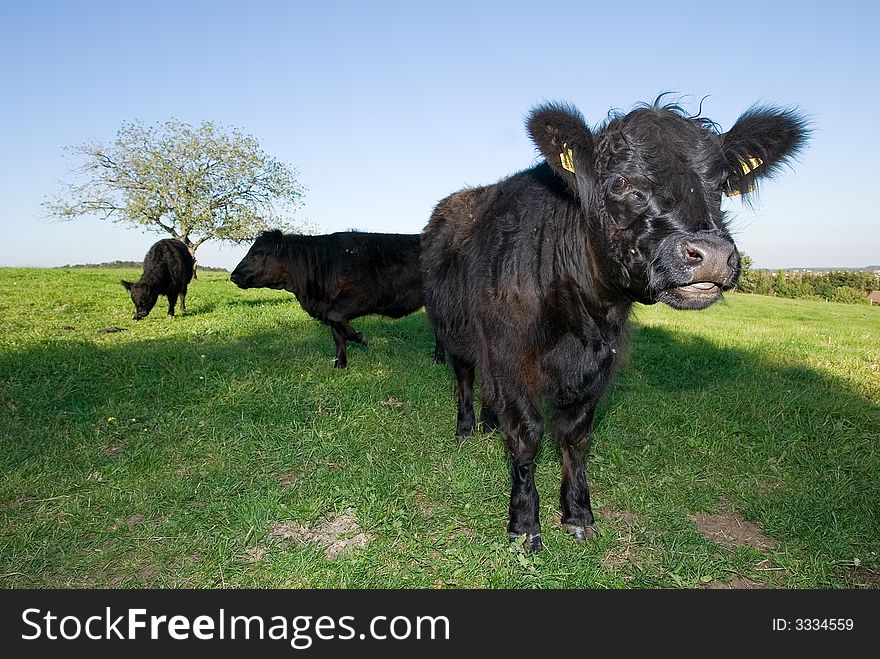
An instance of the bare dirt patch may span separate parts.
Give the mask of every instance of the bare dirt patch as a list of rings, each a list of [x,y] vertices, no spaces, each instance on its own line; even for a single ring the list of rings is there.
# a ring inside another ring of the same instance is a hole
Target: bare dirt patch
[[[435,506],[433,502],[427,497],[421,494],[417,494],[415,497],[415,503],[418,513],[425,518],[429,518],[434,514]]]
[[[452,538],[464,538],[465,540],[472,541],[476,539],[477,535],[475,531],[471,528],[467,526],[462,525],[455,529],[451,534]]]
[[[380,402],[380,405],[392,408],[399,408],[403,406],[404,402],[400,400],[393,396],[391,396],[385,400]]]
[[[620,544],[609,550],[602,559],[601,564],[604,570],[608,572],[615,571],[627,565],[636,563],[638,559],[638,543],[635,542],[630,533],[625,536],[620,538]],[[624,577],[626,581],[631,578]]]
[[[140,580],[145,583],[152,581],[161,571],[161,566],[154,564],[148,564],[141,567],[137,570],[137,575]]]
[[[599,515],[604,518],[619,522],[628,527],[634,526],[638,518],[632,511],[618,509],[611,507],[604,507],[596,510]]]
[[[880,568],[870,568],[862,566],[848,566],[846,574],[846,578],[854,587],[876,589],[880,588]]]
[[[269,535],[273,538],[296,541],[301,540],[306,535],[311,533],[310,529],[306,526],[297,522],[290,521],[284,522],[273,522],[270,527]]]
[[[729,512],[718,514],[697,514],[688,516],[695,523],[699,531],[703,536],[719,545],[729,548],[744,546],[763,551],[774,548],[777,544],[773,539],[765,535],[758,526],[746,520],[737,514]]]
[[[295,485],[298,479],[296,475],[292,474],[284,474],[279,478],[282,488],[287,489]]]
[[[316,543],[324,547],[324,554],[327,559],[332,559],[348,549],[367,546],[372,539],[370,535],[362,530],[358,523],[353,509],[349,508],[337,515],[329,517],[318,523],[312,528],[295,521],[277,522],[271,525],[269,535],[274,538],[288,540],[297,545],[307,543]]]
[[[633,532],[634,527],[638,517],[630,511],[611,508],[601,508],[596,511],[603,518],[613,522],[612,533],[616,525],[618,531],[617,544],[609,550],[601,560],[601,565],[606,572],[612,572],[617,571],[624,567],[639,562],[640,544]],[[623,575],[624,581],[631,581],[632,575]]]
[[[14,508],[20,508],[22,505],[31,501],[35,501],[36,497],[29,495],[23,495],[11,500],[0,503],[0,511],[10,510]]]
[[[717,581],[712,581],[700,587],[707,589],[760,589],[764,587],[757,582],[745,578],[739,575],[734,575],[729,582]]]
[[[125,331],[128,329],[116,326],[109,326],[98,330],[97,334],[104,334],[115,333]]]
[[[145,519],[144,515],[140,513],[135,513],[127,518],[124,523],[129,526],[134,526],[143,523]]]
[[[260,547],[259,546],[248,549],[245,555],[245,562],[252,564],[260,562],[264,559],[268,551],[265,547]]]

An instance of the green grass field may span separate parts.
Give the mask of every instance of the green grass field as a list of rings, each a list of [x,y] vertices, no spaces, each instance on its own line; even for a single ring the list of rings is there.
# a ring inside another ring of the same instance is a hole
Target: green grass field
[[[354,322],[370,339],[370,348],[350,346],[348,371],[334,370],[331,334],[307,316],[289,294],[264,290],[240,291],[221,273],[204,273],[190,286],[189,313],[166,318],[163,297],[146,321],[132,322],[133,306],[118,280],[139,277],[139,270],[93,269],[0,269],[0,585],[7,588],[88,587],[499,588],[876,587],[880,581],[880,308],[736,295],[704,312],[678,312],[659,306],[636,309],[630,358],[598,413],[588,469],[600,536],[579,546],[559,528],[560,459],[550,436],[545,437],[536,468],[546,551],[530,556],[507,544],[508,465],[500,436],[478,435],[459,445],[453,440],[454,408],[449,367],[430,364],[433,340],[422,312],[397,321],[374,316]]]

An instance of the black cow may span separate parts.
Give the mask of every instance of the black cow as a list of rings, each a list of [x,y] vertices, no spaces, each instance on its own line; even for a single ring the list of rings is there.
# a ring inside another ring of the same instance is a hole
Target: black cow
[[[527,129],[544,159],[537,165],[490,186],[461,190],[438,203],[422,235],[422,258],[427,314],[448,354],[456,380],[458,439],[471,434],[474,424],[472,393],[475,366],[481,370],[482,429],[501,427],[511,459],[512,482],[508,530],[511,541],[524,539],[527,550],[541,549],[538,500],[534,479],[534,460],[542,433],[541,401],[551,407],[550,422],[562,454],[561,510],[563,527],[581,541],[595,531],[584,464],[596,405],[605,391],[627,342],[625,326],[633,304],[663,302],[677,309],[704,309],[734,287],[739,274],[739,255],[726,226],[720,197],[753,192],[758,179],[776,174],[804,146],[809,132],[804,118],[792,110],[753,106],[724,134],[708,119],[688,115],[676,105],[660,105],[660,99],[626,114],[615,114],[593,131],[575,108],[555,103],[538,107],[528,116]]]
[[[192,281],[194,270],[194,259],[186,245],[181,241],[174,239],[163,239],[152,245],[145,256],[143,273],[139,281],[134,283],[123,280],[121,284],[129,291],[136,308],[134,320],[140,320],[146,317],[155,305],[159,295],[166,295],[168,300],[168,315],[173,316],[176,302],[179,296],[182,310],[186,311],[185,301],[188,284]]]
[[[241,288],[263,287],[286,290],[294,294],[302,307],[308,314],[331,328],[336,347],[335,368],[347,367],[347,340],[367,345],[365,336],[350,325],[350,320],[369,314],[378,314],[394,318],[400,318],[421,308],[424,304],[419,259],[420,235],[355,232],[343,232],[315,236],[288,234],[275,230],[260,234],[246,255],[231,275],[231,281]],[[445,358],[442,346],[436,342],[434,360],[441,363]]]

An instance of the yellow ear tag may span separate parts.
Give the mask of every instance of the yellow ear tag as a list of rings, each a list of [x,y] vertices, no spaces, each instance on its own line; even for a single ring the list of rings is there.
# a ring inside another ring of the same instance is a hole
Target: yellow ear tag
[[[725,191],[725,195],[728,197],[733,197],[741,195],[742,191],[734,189],[733,190]],[[750,193],[754,192],[755,188],[753,185],[750,185],[747,190],[745,190],[746,193]]]
[[[742,162],[740,163],[743,174],[747,174],[752,171],[758,168],[764,162],[760,158],[750,157],[747,162]]]
[[[560,155],[561,164],[564,169],[572,173],[575,173],[574,165],[573,160],[573,150],[567,147],[567,143],[564,143],[563,146],[564,151]]]
[[[753,171],[763,164],[763,160],[755,157],[749,157],[747,161],[740,162],[741,171],[743,175],[747,174]],[[727,197],[732,197],[741,195],[743,191],[737,190],[732,190],[724,192]],[[755,187],[750,185],[748,189],[744,192],[749,193],[754,191]]]

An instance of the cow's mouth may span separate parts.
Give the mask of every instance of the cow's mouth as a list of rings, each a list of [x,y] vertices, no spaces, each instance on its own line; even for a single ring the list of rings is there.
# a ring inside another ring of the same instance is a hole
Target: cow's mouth
[[[689,296],[695,296],[716,295],[720,293],[720,286],[712,282],[698,282],[676,288],[675,291],[682,295]]]
[[[696,282],[671,288],[660,293],[658,300],[678,309],[702,309],[709,306],[720,298],[722,290],[721,286],[713,282],[706,281],[702,282]]]

